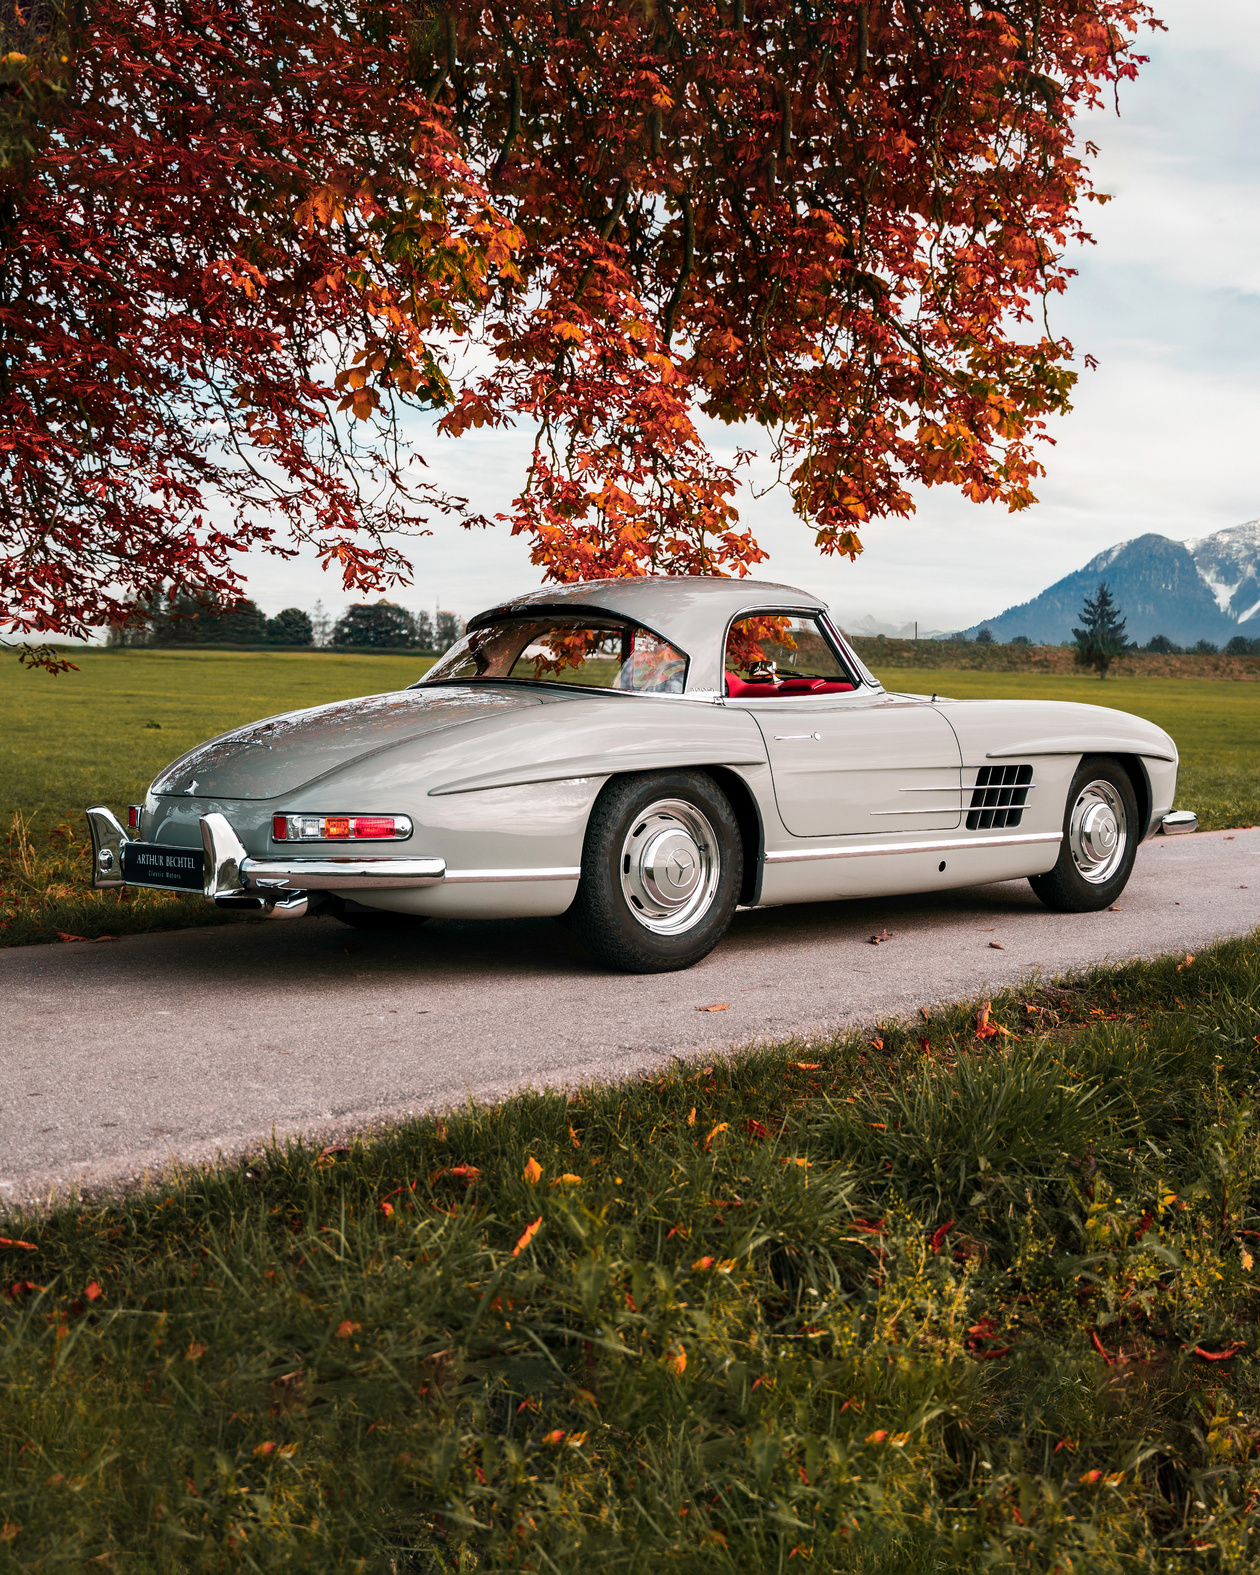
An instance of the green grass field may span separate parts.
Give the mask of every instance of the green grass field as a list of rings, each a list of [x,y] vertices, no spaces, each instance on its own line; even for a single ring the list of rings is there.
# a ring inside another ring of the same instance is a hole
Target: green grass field
[[[117,808],[139,800],[158,769],[212,734],[280,711],[403,686],[426,670],[433,658],[313,653],[122,651],[82,653],[80,671],[53,678],[9,661],[0,664],[0,830],[9,839],[0,849],[0,945],[54,939],[57,933],[92,935],[226,921],[202,902],[160,893],[91,894],[87,889],[83,808],[99,801]],[[958,695],[1072,699],[1110,705],[1149,717],[1173,734],[1183,757],[1176,805],[1198,811],[1204,829],[1260,823],[1260,685],[1216,680],[1119,677],[1106,681],[1073,675],[902,668],[881,671],[888,688]]]
[[[188,1575],[226,1570],[649,1575],[939,1575],[978,1571],[1250,1575],[1260,1554],[1260,1069],[1260,942],[1254,935],[1203,954],[1111,969],[823,1043],[779,1045],[573,1096],[536,1093],[405,1126],[337,1151],[274,1150],[211,1173],[185,1172],[126,1204],[77,1204],[0,1223],[0,1570]]]

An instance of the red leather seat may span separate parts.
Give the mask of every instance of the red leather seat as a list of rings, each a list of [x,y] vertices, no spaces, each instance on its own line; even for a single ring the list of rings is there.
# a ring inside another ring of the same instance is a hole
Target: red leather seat
[[[849,681],[800,678],[787,678],[776,681],[749,681],[731,673],[726,673],[726,692],[729,697],[769,697],[773,695],[808,694],[829,694],[850,692],[856,687]]]

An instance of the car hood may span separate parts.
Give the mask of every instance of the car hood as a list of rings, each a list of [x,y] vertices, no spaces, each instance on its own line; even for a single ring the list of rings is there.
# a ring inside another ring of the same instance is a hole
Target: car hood
[[[156,777],[151,790],[159,794],[183,794],[224,799],[266,799],[291,792],[358,759],[390,749],[417,738],[506,712],[541,704],[536,696],[446,686],[440,688],[396,691],[283,714],[222,734],[183,755]]]

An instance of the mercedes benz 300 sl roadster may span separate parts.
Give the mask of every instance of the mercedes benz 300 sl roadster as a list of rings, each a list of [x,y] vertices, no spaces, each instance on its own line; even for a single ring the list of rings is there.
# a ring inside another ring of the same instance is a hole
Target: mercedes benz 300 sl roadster
[[[789,587],[746,580],[682,578],[601,581],[540,589],[487,611],[411,688],[275,716],[208,741],[165,768],[123,825],[106,807],[90,809],[96,885],[193,889],[220,905],[279,917],[324,912],[365,928],[414,924],[430,917],[559,916],[604,964],[643,973],[687,967],[705,956],[723,936],[737,907],[933,891],[1026,877],[1042,902],[1059,911],[1093,911],[1112,904],[1128,882],[1138,843],[1158,830],[1173,801],[1178,752],[1163,730],[1131,714],[1077,703],[967,700],[887,692],[860,662],[817,598]]]

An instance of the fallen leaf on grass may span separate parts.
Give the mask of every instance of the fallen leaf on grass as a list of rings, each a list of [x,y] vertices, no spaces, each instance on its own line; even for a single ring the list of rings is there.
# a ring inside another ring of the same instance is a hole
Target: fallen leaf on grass
[[[429,1184],[433,1185],[444,1177],[452,1177],[467,1184],[479,1177],[481,1173],[479,1167],[468,1165],[458,1165],[450,1167],[441,1168],[431,1174],[429,1178]]]
[[[102,1296],[103,1292],[101,1287],[97,1281],[93,1280],[88,1283],[84,1293],[89,1302],[94,1302]]]
[[[696,1119],[696,1107],[691,1107],[687,1119],[688,1126],[694,1127]]]
[[[681,1345],[675,1354],[668,1358],[665,1364],[668,1370],[678,1377],[682,1376],[686,1370],[687,1360],[685,1349]]]
[[[1081,1474],[1079,1481],[1082,1485],[1094,1485],[1102,1479],[1103,1472],[1098,1469],[1092,1469]]]
[[[702,1006],[698,1006],[694,1009],[701,1012],[717,1012],[724,1011],[729,1009],[729,1003],[716,1003],[710,1005]]]
[[[330,1144],[323,1148],[319,1157],[320,1162],[334,1162],[338,1157],[350,1154],[350,1148],[345,1145]]]
[[[526,1227],[513,1250],[512,1256],[516,1257],[531,1244],[541,1227],[543,1217],[539,1216],[529,1224]]]
[[[0,1237],[0,1248],[19,1248],[34,1251],[38,1250],[36,1245],[24,1240]]]
[[[1194,954],[1186,954],[1184,962],[1178,964],[1176,971],[1181,971],[1186,967],[1190,966],[1195,960]]]
[[[524,1167],[523,1178],[530,1186],[537,1186],[542,1174],[541,1165],[531,1156]]]
[[[989,941],[988,946],[992,949],[1004,950],[1005,948],[1003,944],[996,941]]]
[[[930,1249],[935,1254],[939,1254],[948,1233],[956,1221],[952,1218],[934,1232],[930,1240]]]
[[[555,1429],[544,1435],[542,1442],[547,1445],[556,1446],[563,1441],[565,1437],[565,1431],[562,1429]]]
[[[185,1353],[186,1360],[193,1362],[197,1361],[208,1351],[208,1346],[191,1341]]]
[[[361,1323],[345,1319],[338,1327],[335,1333],[336,1339],[348,1340],[356,1333],[361,1331],[362,1327]]]
[[[253,1454],[256,1456],[266,1457],[272,1453],[276,1447],[275,1441],[267,1440],[254,1447]]]
[[[704,1256],[694,1261],[691,1267],[693,1270],[702,1271],[706,1271],[711,1269],[716,1261],[715,1257],[709,1256]]]
[[[705,1153],[709,1152],[713,1139],[720,1133],[729,1129],[729,1123],[722,1122],[718,1124],[713,1128],[704,1142],[703,1149]]]
[[[809,1071],[821,1069],[821,1063],[816,1063],[802,1062],[798,1061],[791,1064],[800,1070]]]
[[[20,1532],[22,1528],[20,1524],[5,1522],[0,1529],[0,1542],[11,1542]]]
[[[920,1006],[920,1013],[925,1021],[929,1021],[931,1015],[928,1007],[924,1006]]]
[[[752,1118],[747,1118],[744,1123],[744,1129],[749,1136],[756,1139],[765,1139],[768,1135],[768,1130],[762,1122]]]
[[[1199,1346],[1193,1348],[1194,1354],[1207,1361],[1222,1361],[1230,1359],[1244,1348],[1240,1344],[1220,1352],[1214,1352],[1208,1351]]]
[[[1000,1025],[990,1020],[991,1002],[985,1001],[977,1015],[976,1036],[985,1041],[999,1034],[1005,1037],[1011,1037],[1010,1031]]]
[[[575,1148],[581,1148],[581,1142],[572,1125],[568,1124],[568,1130],[572,1143]]]
[[[581,1176],[571,1173],[564,1173],[550,1183],[550,1187],[579,1185],[582,1180]]]
[[[879,934],[868,936],[868,944],[877,945],[884,944],[892,938],[890,933],[885,927]]]
[[[873,1432],[866,1436],[866,1443],[882,1444],[888,1438],[889,1434],[888,1430],[881,1429]]]

